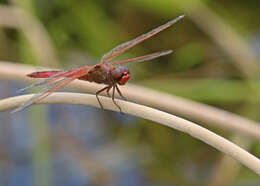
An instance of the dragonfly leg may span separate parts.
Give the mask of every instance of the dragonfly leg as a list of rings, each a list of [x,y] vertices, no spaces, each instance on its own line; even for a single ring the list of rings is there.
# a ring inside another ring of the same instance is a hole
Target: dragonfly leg
[[[110,71],[108,75],[110,80],[113,85],[113,87],[114,85],[117,91],[121,97],[122,98],[125,100],[127,100],[122,94],[117,85],[113,79],[111,73]],[[109,91],[111,87],[107,90],[107,94],[108,92]],[[108,95],[109,95],[109,94],[108,93]]]
[[[114,97],[115,99],[115,89],[116,85],[113,85],[113,87],[112,100],[113,102],[119,109],[121,113],[122,111],[119,105],[115,102]]]
[[[127,98],[123,96],[120,90],[116,84],[115,86],[117,91],[122,98],[127,101]]]
[[[96,97],[98,101],[101,108],[104,109],[102,104],[101,103],[101,102],[98,96],[100,93],[106,90],[111,88],[111,86],[107,86],[105,87],[100,90],[96,92]]]
[[[109,93],[109,92],[112,87],[113,86],[109,86],[106,91],[108,97],[111,97]]]
[[[108,77],[110,81],[112,84],[113,89],[112,92],[112,100],[115,105],[119,108],[120,112],[122,112],[121,108],[120,107],[116,102],[114,99],[115,97],[115,90],[117,87],[116,83],[115,82],[112,77],[111,72],[110,70],[108,73]],[[110,86],[109,90],[111,88]]]

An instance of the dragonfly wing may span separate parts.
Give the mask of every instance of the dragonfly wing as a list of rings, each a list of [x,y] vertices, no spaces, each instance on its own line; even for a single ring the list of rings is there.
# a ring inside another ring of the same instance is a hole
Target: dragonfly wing
[[[48,84],[56,81],[64,77],[71,77],[77,75],[84,74],[88,72],[88,70],[93,68],[93,66],[85,66],[83,67],[71,70],[63,71],[61,71],[57,73],[50,77],[40,81],[40,82],[30,85],[22,89],[18,90],[19,93],[32,88],[42,86],[46,84]]]
[[[128,63],[141,62],[154,59],[155,58],[162,56],[167,55],[173,52],[171,51],[173,50],[164,50],[166,51],[161,51],[153,53],[147,55],[134,58],[119,61],[111,62],[113,65],[119,65]]]
[[[183,15],[181,16],[180,16],[175,19],[170,21],[165,24],[158,27],[154,29],[149,32],[142,35],[132,40],[121,44],[114,48],[103,56],[101,61],[109,61],[115,57],[119,55],[125,51],[136,45],[145,40],[160,32],[174,24],[180,20],[185,16]]]
[[[88,70],[80,69],[81,70],[70,71],[70,73],[66,73],[66,75],[64,78],[64,74],[62,77],[61,75],[54,78],[49,79],[49,81],[41,83],[41,82],[35,85],[40,86],[45,86],[36,94],[29,100],[16,109],[11,112],[12,113],[14,113],[23,110],[28,107],[36,103],[42,102],[41,101],[52,93],[65,86],[74,80],[77,79],[82,76],[86,75],[88,72]]]
[[[60,80],[55,83],[49,85],[45,85],[47,86],[43,88],[42,89],[26,102],[20,106],[16,109],[11,112],[12,113],[13,113],[24,110],[25,109],[37,102],[38,99],[41,99],[41,97],[46,95],[50,90],[56,87],[59,82],[66,82],[64,81],[68,79],[66,78],[64,78]]]
[[[71,72],[69,71],[62,71],[46,79],[40,81],[40,82],[33,84],[30,85],[24,88],[17,91],[18,93],[23,92],[26,90],[36,87],[41,86],[45,84],[47,84],[57,80],[61,78],[65,77],[66,73]]]

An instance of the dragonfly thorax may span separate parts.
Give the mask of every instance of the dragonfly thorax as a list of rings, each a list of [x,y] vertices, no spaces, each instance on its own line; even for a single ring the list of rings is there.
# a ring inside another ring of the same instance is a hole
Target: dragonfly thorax
[[[123,66],[118,66],[118,67],[114,69],[111,73],[113,80],[120,85],[124,85],[130,78],[130,73],[127,67]]]

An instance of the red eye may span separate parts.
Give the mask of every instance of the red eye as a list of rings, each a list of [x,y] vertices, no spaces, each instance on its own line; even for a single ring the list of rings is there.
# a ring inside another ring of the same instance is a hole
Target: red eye
[[[124,74],[119,82],[119,85],[123,85],[130,79],[130,75],[129,72],[124,72]]]

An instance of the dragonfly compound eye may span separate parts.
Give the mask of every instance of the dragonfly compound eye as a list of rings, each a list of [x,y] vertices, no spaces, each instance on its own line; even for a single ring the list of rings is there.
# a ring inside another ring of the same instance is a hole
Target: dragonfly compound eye
[[[118,67],[111,72],[112,76],[115,81],[116,82],[120,85],[124,85],[129,79],[130,78],[130,74],[128,68],[124,66],[120,66]]]
[[[130,79],[130,75],[129,71],[125,71],[123,74],[123,75],[120,80],[119,83],[119,85],[123,85]]]

